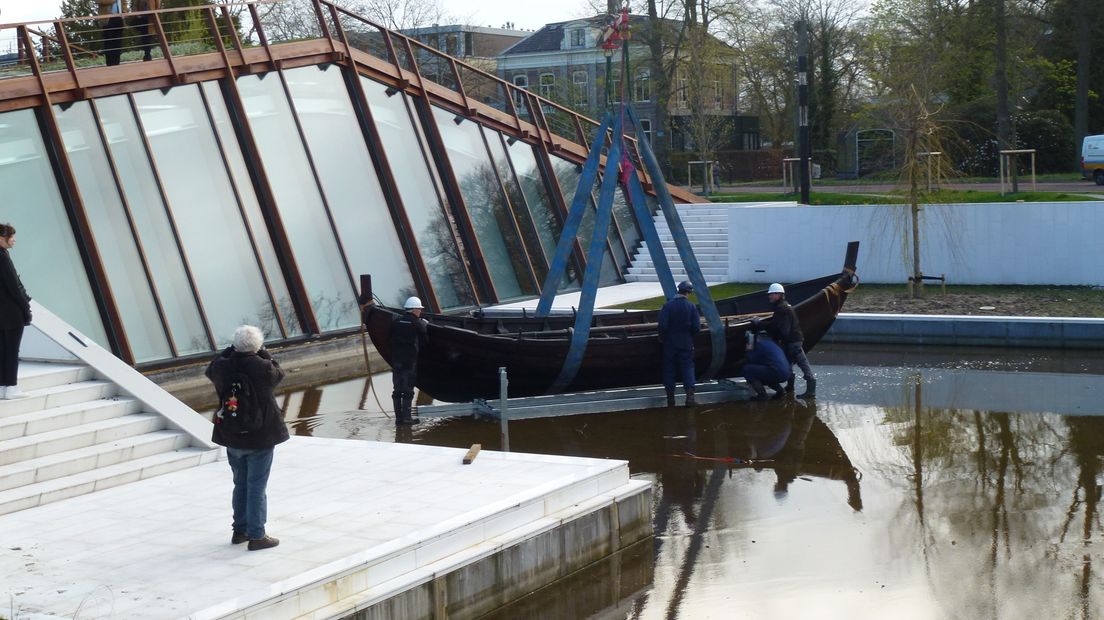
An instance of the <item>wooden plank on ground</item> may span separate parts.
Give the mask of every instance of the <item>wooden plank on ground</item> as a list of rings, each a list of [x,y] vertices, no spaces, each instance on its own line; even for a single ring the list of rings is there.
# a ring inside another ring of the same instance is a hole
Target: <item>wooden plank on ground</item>
[[[465,455],[463,459],[463,464],[467,465],[472,463],[481,449],[481,444],[473,444]]]

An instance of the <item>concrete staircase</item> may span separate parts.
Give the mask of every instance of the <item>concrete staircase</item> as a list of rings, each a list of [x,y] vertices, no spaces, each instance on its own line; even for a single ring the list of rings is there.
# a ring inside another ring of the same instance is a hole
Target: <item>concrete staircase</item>
[[[211,424],[129,366],[33,301],[34,324],[25,331],[18,382],[26,398],[0,401],[0,515],[18,511],[217,460],[223,453],[209,441]]]
[[[706,282],[724,282],[729,280],[728,228],[728,206],[689,204],[676,207]],[[656,228],[676,282],[687,279],[687,275],[662,212],[657,212],[654,219]],[[641,239],[625,278],[629,282],[658,282],[658,276],[645,243]]]

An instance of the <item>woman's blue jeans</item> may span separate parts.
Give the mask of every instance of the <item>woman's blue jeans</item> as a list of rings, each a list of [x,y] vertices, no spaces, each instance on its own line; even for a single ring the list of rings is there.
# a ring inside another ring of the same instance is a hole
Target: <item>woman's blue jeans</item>
[[[266,489],[273,458],[274,448],[260,449],[247,449],[227,448],[228,460],[233,473],[234,490],[232,499],[233,511],[233,531],[244,532],[249,539],[259,539],[265,537],[265,525],[267,517],[267,504]]]

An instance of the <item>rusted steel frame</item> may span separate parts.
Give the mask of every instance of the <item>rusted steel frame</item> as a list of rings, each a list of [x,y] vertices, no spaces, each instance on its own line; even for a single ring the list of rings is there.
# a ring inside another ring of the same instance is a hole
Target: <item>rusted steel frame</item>
[[[498,138],[506,155],[506,158],[509,169],[509,173],[518,187],[523,209],[527,220],[537,236],[539,257],[543,262],[546,271],[549,269],[550,263],[546,252],[540,239],[539,229],[534,221],[532,211],[523,190],[514,164],[510,155],[510,146],[502,135],[498,133]],[[542,279],[538,278],[536,280],[538,292],[542,284]],[[533,146],[523,141],[526,146]],[[506,193],[508,201],[510,195]],[[541,172],[538,167],[538,174]],[[530,255],[530,262],[533,257]],[[511,139],[518,140],[518,138],[512,138]]]
[[[102,21],[112,18],[115,14],[98,14],[56,19],[40,20],[16,23],[0,24],[0,26],[15,27],[59,22],[66,23],[94,21]],[[155,14],[164,14],[184,12],[197,10],[197,6],[182,6],[180,7],[171,7],[152,10],[127,12],[125,16],[135,16]],[[205,6],[219,7],[237,4],[244,4],[251,6],[258,4],[272,4],[280,0],[263,1],[251,0],[247,2],[213,3]]]
[[[91,54],[92,58],[100,55],[93,50],[87,49],[82,46],[70,43],[62,30],[60,21],[55,21],[53,25],[59,36],[52,36],[44,31],[28,28],[29,32],[38,36],[42,39],[53,41],[57,43],[62,50],[63,56],[71,56],[71,48],[74,48],[84,53]]]
[[[163,304],[154,284],[154,278],[147,259],[147,254],[138,232],[130,205],[125,192],[115,159],[111,151],[109,141],[101,120],[95,100],[90,100],[90,108],[112,177],[124,214],[138,253],[140,262],[148,284],[168,344],[173,357],[178,355],[171,327],[166,317]]]
[[[589,150],[589,144],[579,116],[575,115],[573,118],[574,124],[577,134],[577,142],[585,147]]]
[[[327,39],[330,43],[331,51],[336,52],[337,50],[328,25],[326,22],[324,13],[321,4],[319,0],[313,0],[312,3],[317,20],[320,28],[320,32],[323,38]]]
[[[352,101],[364,138],[369,148],[369,153],[375,166],[377,175],[391,218],[405,255],[408,266],[411,266],[418,290],[424,301],[433,312],[441,312],[441,306],[433,286],[413,232],[413,227],[408,219],[398,186],[374,121],[360,75],[355,69],[355,64],[350,77],[346,75],[347,80],[352,80],[354,96]]]
[[[213,8],[205,7],[202,9],[206,17],[207,24],[212,34],[216,47],[217,52],[223,59],[225,74],[228,79],[234,79],[234,74],[233,67],[222,39],[214,13]]]
[[[235,49],[240,55],[243,49],[242,43],[234,24],[229,9],[226,5],[220,5],[221,12]],[[261,25],[257,25],[258,30]],[[242,58],[242,62],[244,63],[244,58]]]
[[[75,62],[71,52],[69,44],[61,23],[55,21],[55,28],[57,35],[57,39],[63,52],[67,68],[78,90],[82,89],[79,74],[76,69]]]
[[[490,148],[489,139],[486,129],[480,128],[480,134],[495,177],[515,234],[520,244],[525,257],[525,261],[533,289],[539,294],[542,282],[537,276],[532,264],[532,257],[517,219],[515,210],[495,161],[494,154]],[[504,155],[509,166],[509,154],[502,140],[501,135],[495,132],[495,139],[499,141]],[[518,183],[515,175],[514,182]],[[523,202],[522,207],[527,209]]]
[[[503,88],[503,92],[506,98],[510,113],[515,123],[515,129],[522,138],[528,137],[528,132],[523,129],[514,99],[514,94],[511,89],[522,90],[509,82],[502,80],[501,84]]]
[[[257,29],[257,33],[262,47],[265,51],[267,59],[268,70],[276,69],[276,65],[270,44],[263,28],[262,23],[255,4],[249,2],[248,7],[250,14],[252,20]]]
[[[436,165],[445,193],[446,203],[444,207],[447,213],[451,212],[452,220],[458,224],[460,236],[478,275],[483,290],[473,284],[473,292],[480,303],[491,301],[497,303],[500,299],[486,263],[486,259],[477,236],[456,177],[445,145],[432,110],[432,105],[426,97],[414,97],[414,104],[421,118],[430,158]],[[439,157],[431,156],[435,152]]]
[[[180,80],[180,74],[176,66],[167,37],[160,19],[160,13],[152,12],[153,23],[163,55],[163,56],[168,63],[175,80]]]
[[[154,180],[175,242],[177,251],[187,278],[192,296],[200,315],[200,319],[208,339],[209,349],[215,349],[217,340],[209,323],[191,267],[186,255],[169,197],[164,187],[159,169],[140,114],[133,93],[127,93],[127,98],[143,144],[147,159],[153,173]]]
[[[476,110],[471,107],[463,82],[456,59],[448,57],[450,66],[458,87],[458,91],[461,96],[463,105],[467,116],[472,116],[476,114]]]
[[[233,74],[225,79],[226,86],[230,96],[230,105],[231,117],[235,122],[246,163],[252,170],[251,179],[258,197],[261,210],[284,269],[285,281],[294,306],[300,320],[302,331],[308,334],[320,334],[321,330],[311,304],[281,216],[251,126],[248,121],[245,106]]]
[[[412,69],[417,79],[417,85],[421,92],[422,96],[425,96],[425,88],[424,79],[421,73],[417,58],[414,53],[413,44],[417,42],[407,37],[403,37],[404,45],[411,62]],[[399,77],[402,78],[402,73],[400,72]]]
[[[44,106],[42,117],[46,122],[47,137],[54,148],[47,150],[56,153],[55,167],[61,176],[63,195],[68,196],[67,209],[78,243],[80,254],[90,277],[90,281],[109,343],[118,355],[130,364],[134,364],[134,357],[106,273],[86,212],[72,165],[69,159],[62,134],[43,78],[43,74],[37,58],[26,26],[17,26],[17,34],[30,52],[28,56],[33,73],[37,78],[43,94]]]
[[[339,252],[349,280],[350,289],[355,295],[358,290],[358,275],[353,275],[338,229],[324,186],[322,182],[301,121],[299,117],[295,103],[283,72],[279,71],[280,82],[282,86],[305,154],[307,158],[308,164],[321,200],[324,211]]]

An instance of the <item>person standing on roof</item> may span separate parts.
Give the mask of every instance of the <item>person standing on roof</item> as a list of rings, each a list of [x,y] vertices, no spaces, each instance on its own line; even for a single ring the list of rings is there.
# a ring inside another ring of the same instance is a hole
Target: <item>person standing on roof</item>
[[[677,379],[681,378],[686,394],[686,406],[695,405],[694,337],[700,330],[701,317],[697,306],[688,299],[688,295],[693,292],[693,285],[688,281],[679,282],[677,289],[678,294],[663,306],[659,315],[659,336],[663,347],[662,370],[662,378],[666,393],[668,407],[675,407],[675,388]]]
[[[102,51],[105,57],[106,66],[112,66],[119,65],[122,53],[122,44],[124,25],[122,14],[127,12],[126,0],[96,0],[100,16],[109,16],[104,20],[100,20],[102,27]]]
[[[771,319],[765,328],[768,333],[782,348],[791,366],[795,364],[802,370],[807,390],[798,397],[803,398],[811,398],[815,396],[816,380],[803,348],[803,334],[795,311],[785,298],[785,289],[780,283],[772,283],[768,289],[768,299],[774,309]],[[786,391],[794,391],[795,376],[791,373],[787,382]]]
[[[393,383],[392,399],[394,408],[396,425],[412,425],[417,423],[412,416],[412,409],[419,351],[428,341],[427,321],[421,317],[423,305],[419,298],[412,296],[407,299],[404,304],[405,313],[394,321],[390,335],[390,343],[392,355]]]

